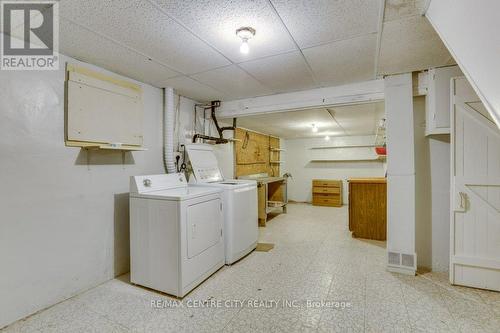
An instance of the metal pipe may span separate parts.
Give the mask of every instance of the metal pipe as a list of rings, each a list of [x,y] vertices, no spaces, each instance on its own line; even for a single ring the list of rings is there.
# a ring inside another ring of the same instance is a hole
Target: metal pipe
[[[224,144],[229,142],[229,140],[227,139],[215,137],[205,135],[201,134],[194,134],[192,142],[195,143],[196,143],[197,139],[201,138],[202,139],[206,140],[215,141],[216,144]]]

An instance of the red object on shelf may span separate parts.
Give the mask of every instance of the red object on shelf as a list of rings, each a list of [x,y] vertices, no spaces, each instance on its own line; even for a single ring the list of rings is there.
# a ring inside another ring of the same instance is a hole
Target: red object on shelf
[[[386,147],[375,147],[375,150],[378,155],[387,155],[387,151]]]

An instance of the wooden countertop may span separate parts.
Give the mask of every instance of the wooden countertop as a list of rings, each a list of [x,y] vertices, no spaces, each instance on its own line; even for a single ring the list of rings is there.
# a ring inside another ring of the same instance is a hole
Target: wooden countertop
[[[259,176],[261,177],[249,175],[251,176],[241,176],[237,178],[240,179],[254,180],[261,184],[266,184],[276,182],[282,182],[286,181],[286,178],[284,177],[261,176]]]
[[[267,183],[280,182],[285,181],[285,178],[283,177],[263,177],[265,178],[260,178],[254,179],[259,183],[265,184]]]
[[[352,178],[347,180],[349,181],[347,182],[354,183],[386,183],[386,178]]]

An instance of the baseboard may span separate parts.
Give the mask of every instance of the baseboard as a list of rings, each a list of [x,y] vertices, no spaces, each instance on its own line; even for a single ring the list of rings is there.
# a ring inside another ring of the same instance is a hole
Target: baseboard
[[[388,264],[387,269],[390,272],[392,272],[406,275],[415,276],[416,274],[416,270],[410,268],[406,268],[390,266]]]

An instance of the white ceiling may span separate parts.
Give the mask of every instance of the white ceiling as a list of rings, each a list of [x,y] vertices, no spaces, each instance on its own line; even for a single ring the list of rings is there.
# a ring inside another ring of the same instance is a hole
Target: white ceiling
[[[379,122],[384,116],[384,102],[373,103],[335,107],[297,111],[274,113],[262,115],[250,116],[238,118],[237,125],[241,127],[287,139],[332,136],[351,136],[374,135]],[[319,128],[317,133],[312,132],[312,124],[314,124]]]
[[[173,86],[183,95],[202,101],[214,99],[228,100],[287,92],[374,79],[377,75],[403,72],[448,64],[453,60],[441,41],[421,13],[425,0],[386,0],[385,19],[381,21],[380,0],[324,0],[320,1],[286,0],[106,0],[60,0],[60,48],[62,53],[158,87]],[[257,34],[250,42],[250,54],[244,55],[239,52],[240,39],[234,34],[237,28],[248,25],[256,28]]]

